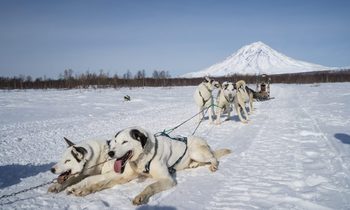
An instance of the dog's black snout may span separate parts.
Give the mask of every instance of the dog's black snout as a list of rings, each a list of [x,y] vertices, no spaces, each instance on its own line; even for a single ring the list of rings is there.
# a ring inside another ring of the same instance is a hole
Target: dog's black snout
[[[54,173],[55,173],[56,169],[55,171],[55,168],[51,168],[51,172]]]
[[[114,157],[115,154],[114,151],[109,151],[108,154],[110,157]]]

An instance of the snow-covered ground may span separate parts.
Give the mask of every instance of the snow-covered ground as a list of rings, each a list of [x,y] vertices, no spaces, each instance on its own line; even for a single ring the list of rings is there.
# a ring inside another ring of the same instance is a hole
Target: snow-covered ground
[[[247,124],[239,123],[236,115],[219,125],[214,125],[206,121],[199,127],[197,134],[207,139],[212,148],[231,148],[233,153],[222,158],[218,172],[212,173],[205,167],[177,172],[176,177],[179,185],[169,190],[158,194],[151,198],[148,205],[139,207],[132,206],[131,201],[152,179],[142,181],[138,180],[81,198],[63,193],[55,194],[47,193],[47,186],[9,198],[0,200],[0,209],[154,209],[239,209],[350,209],[350,82],[336,84],[306,85],[272,85],[273,100],[254,103],[256,110],[251,116],[251,121]],[[48,169],[59,159],[66,146],[63,140],[63,135],[77,142],[96,137],[110,138],[120,129],[136,125],[142,126],[155,132],[172,127],[190,117],[197,112],[192,97],[195,87],[177,87],[173,88],[151,88],[91,90],[56,90],[0,91],[0,196],[14,192],[49,181],[55,177]],[[173,134],[190,135],[198,122],[193,120],[176,130]],[[127,94],[131,96],[131,102],[124,102],[122,97]]]

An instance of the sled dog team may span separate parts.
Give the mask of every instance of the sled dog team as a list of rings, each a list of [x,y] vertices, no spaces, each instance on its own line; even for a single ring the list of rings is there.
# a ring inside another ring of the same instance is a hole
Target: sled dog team
[[[227,121],[230,117],[231,109],[231,105],[233,104],[239,118],[242,123],[247,123],[249,119],[248,114],[253,111],[253,99],[254,91],[246,85],[245,81],[241,80],[235,83],[229,82],[223,82],[221,86],[218,81],[213,80],[206,77],[204,81],[198,86],[194,94],[194,98],[200,112],[202,112],[202,116],[200,116],[200,119],[204,118],[204,110],[208,109],[209,116],[209,120],[213,123],[213,110],[215,110],[216,118],[216,123],[219,124],[221,123],[221,115],[223,112],[227,112]],[[216,105],[213,98],[212,93],[215,88],[219,88],[218,95],[216,99]],[[249,112],[247,112],[246,108],[246,104],[248,104]],[[245,113],[243,119],[241,112]]]
[[[232,152],[228,149],[212,150],[206,141],[202,138],[195,136],[190,136],[186,138],[173,138],[163,133],[154,134],[140,127],[131,127],[120,131],[110,140],[96,139],[77,144],[65,138],[65,140],[68,146],[58,163],[51,168],[51,172],[58,175],[57,182],[51,185],[47,191],[57,193],[63,191],[69,194],[73,194],[77,196],[83,196],[112,187],[116,185],[123,184],[135,179],[143,177],[150,177],[156,181],[149,185],[132,200],[133,205],[139,205],[147,203],[150,197],[155,194],[173,187],[177,184],[174,176],[172,176],[175,171],[190,168],[195,168],[199,166],[208,165],[211,172],[215,172],[218,168],[219,163],[218,159]],[[241,121],[247,123],[248,117],[244,104],[249,103],[249,113],[252,109],[253,91],[246,86],[245,82],[241,80],[234,84],[231,82],[225,82],[221,85],[216,81],[207,78],[201,83],[195,91],[194,98],[201,111],[208,109],[209,113],[209,119],[213,121],[212,114],[213,102],[212,91],[216,88],[220,88],[217,97],[217,103],[215,107],[216,115],[216,123],[220,123],[220,116],[225,110],[230,118],[231,107],[231,104],[233,104]],[[245,114],[245,120],[241,115],[241,110]]]

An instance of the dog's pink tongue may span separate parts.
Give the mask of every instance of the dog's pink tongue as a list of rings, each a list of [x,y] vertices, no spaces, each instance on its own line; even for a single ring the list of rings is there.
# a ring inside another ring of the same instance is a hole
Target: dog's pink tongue
[[[114,171],[117,173],[121,173],[122,165],[122,161],[120,160],[116,160],[114,164]]]

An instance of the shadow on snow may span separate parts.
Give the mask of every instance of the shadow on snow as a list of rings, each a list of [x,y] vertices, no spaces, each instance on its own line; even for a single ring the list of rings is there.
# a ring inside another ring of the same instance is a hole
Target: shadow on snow
[[[343,143],[346,144],[350,144],[350,135],[342,133],[336,133],[334,136]]]
[[[144,205],[139,207],[138,206],[137,210],[176,210],[176,208],[175,207],[167,206],[154,206],[148,205]]]
[[[21,179],[36,175],[42,172],[48,171],[54,164],[55,163],[48,163],[46,164],[38,165],[34,165],[30,164],[24,165],[14,164],[10,165],[0,166],[0,172],[1,170],[0,177],[0,189],[1,189],[17,184],[21,182]]]

